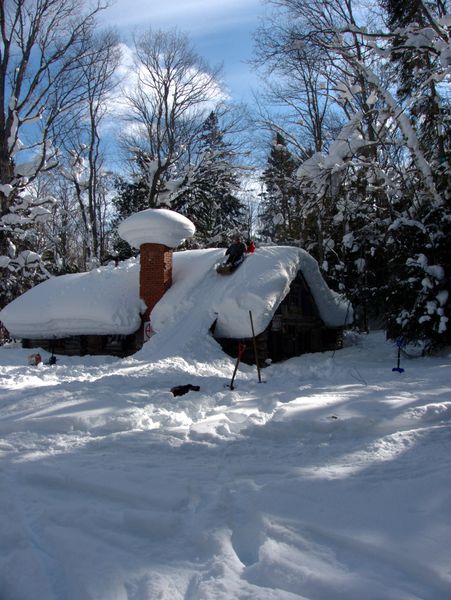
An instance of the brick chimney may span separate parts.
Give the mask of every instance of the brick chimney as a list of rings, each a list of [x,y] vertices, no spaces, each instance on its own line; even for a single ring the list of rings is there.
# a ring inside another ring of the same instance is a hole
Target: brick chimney
[[[150,314],[155,306],[172,284],[172,261],[173,249],[179,245],[187,238],[194,234],[195,228],[192,222],[181,214],[165,209],[148,209],[132,215],[120,223],[118,230],[120,236],[132,246],[140,249],[140,266],[139,293],[146,306],[146,310],[142,316],[144,322],[149,320]]]
[[[140,246],[140,279],[139,286],[140,296],[148,307],[143,316],[143,321],[148,321],[151,311],[164,294],[172,285],[172,258],[173,250],[162,244],[145,243]]]

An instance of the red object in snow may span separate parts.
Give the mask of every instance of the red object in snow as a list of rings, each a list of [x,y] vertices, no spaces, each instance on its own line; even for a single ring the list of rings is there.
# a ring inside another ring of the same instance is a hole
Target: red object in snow
[[[42,362],[41,354],[37,353],[36,354],[32,354],[28,356],[28,364],[31,365],[36,366]]]

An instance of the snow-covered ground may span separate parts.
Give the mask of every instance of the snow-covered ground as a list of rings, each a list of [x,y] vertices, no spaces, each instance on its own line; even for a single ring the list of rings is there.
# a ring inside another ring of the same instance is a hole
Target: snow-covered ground
[[[393,373],[397,353],[380,332],[349,338],[345,349],[332,353],[307,355],[265,368],[260,384],[254,367],[240,366],[234,391],[227,388],[234,364],[211,339],[199,336],[173,355],[168,348],[157,356],[150,342],[135,357],[119,360],[109,357],[61,357],[55,366],[27,366],[28,351],[12,346],[0,348],[0,596],[4,600],[444,600],[451,597],[451,352],[433,358],[403,359],[404,374]],[[201,391],[174,398],[169,388],[184,383],[199,385]]]

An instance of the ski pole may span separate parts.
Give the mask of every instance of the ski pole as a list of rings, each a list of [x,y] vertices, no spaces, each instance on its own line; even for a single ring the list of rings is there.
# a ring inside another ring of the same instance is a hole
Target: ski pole
[[[238,368],[241,358],[246,348],[245,344],[239,342],[238,347],[238,354],[237,359],[231,381],[230,386],[229,386],[231,390],[234,390],[234,385],[233,385]]]

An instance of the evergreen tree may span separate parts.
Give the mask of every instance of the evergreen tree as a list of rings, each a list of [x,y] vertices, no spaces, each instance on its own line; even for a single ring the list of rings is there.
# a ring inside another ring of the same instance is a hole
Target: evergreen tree
[[[131,257],[136,253],[129,244],[120,238],[117,233],[117,228],[120,222],[132,214],[148,208],[156,208],[156,203],[152,202],[148,182],[145,177],[141,177],[130,183],[120,176],[116,181],[115,186],[118,193],[113,199],[113,204],[115,208],[115,214],[111,226],[113,234],[113,244],[114,254],[121,260]]]
[[[323,87],[347,122],[297,169],[301,188],[303,221],[308,227],[308,241],[331,282],[363,306],[369,300],[375,307],[384,309],[391,336],[404,335],[408,340],[423,339],[432,345],[450,342],[450,254],[448,244],[451,223],[449,169],[450,148],[449,109],[449,19],[445,14],[450,2],[441,0],[416,0],[406,3],[395,0],[379,0],[387,9],[387,18],[391,31],[376,29],[365,7],[358,1],[322,0],[312,3],[273,0],[284,13],[280,29],[292,35],[289,43],[280,44],[274,35],[269,38],[269,54],[284,63],[287,53],[301,61],[306,48],[328,58],[330,88]],[[298,96],[294,93],[285,97],[294,104]],[[268,197],[262,205],[268,211]]]
[[[301,213],[299,185],[296,178],[296,173],[298,162],[288,148],[284,137],[278,132],[271,147],[267,162],[267,166],[262,175],[262,181],[264,185],[264,190],[262,194],[261,209],[259,216],[261,223],[261,235],[277,242],[292,240],[299,240],[301,231]]]
[[[392,43],[392,61],[400,75],[401,84],[398,91],[398,96],[417,136],[421,152],[430,166],[431,179],[436,191],[435,198],[428,195],[421,178],[415,175],[414,165],[407,164],[412,173],[409,184],[404,188],[404,209],[391,228],[393,253],[389,262],[391,268],[388,289],[388,327],[392,336],[402,335],[408,340],[423,339],[429,347],[451,342],[451,328],[449,324],[451,313],[449,298],[451,291],[451,254],[449,250],[449,241],[451,233],[451,189],[449,181],[449,164],[451,156],[451,134],[449,126],[450,105],[443,87],[438,85],[445,66],[441,52],[448,38],[438,22],[445,13],[445,3],[421,0],[406,4],[396,0],[385,0],[389,26],[397,32]]]
[[[420,53],[414,49],[409,50],[406,46],[406,42],[408,37],[408,28],[410,24],[416,23],[421,27],[427,26],[428,22],[428,4],[430,9],[433,2],[423,2],[423,0],[410,0],[408,3],[403,0],[382,0],[382,5],[386,12],[386,19],[389,30],[396,33],[392,45],[392,59],[394,63],[398,63],[398,69],[400,76],[400,84],[398,88],[398,96],[401,98],[411,95],[413,88],[415,88],[415,79],[423,68],[427,59],[427,54]]]
[[[238,195],[240,184],[235,163],[235,154],[231,146],[224,139],[224,132],[219,125],[216,113],[212,111],[201,129],[197,143],[193,148],[192,163],[180,173],[172,170],[172,177],[164,182],[158,195],[152,194],[152,178],[148,176],[152,164],[142,152],[135,154],[135,164],[141,175],[132,183],[119,178],[116,186],[119,193],[113,201],[116,211],[113,228],[117,228],[118,223],[131,214],[147,208],[167,207],[183,214],[193,221],[196,227],[194,242],[205,246],[227,243],[235,232],[243,229],[244,217],[244,206]],[[120,258],[130,257],[133,252],[125,242],[117,237],[114,247]]]
[[[445,3],[428,0],[412,0],[408,3],[398,0],[382,0],[387,13],[388,28],[395,32],[391,46],[392,63],[398,72],[400,84],[397,93],[400,102],[404,104],[417,131],[424,154],[429,161],[444,157],[447,137],[449,142],[449,128],[445,125],[449,114],[449,105],[445,106],[434,79],[431,75],[440,57],[431,35],[431,26],[435,26],[435,20],[445,15]]]
[[[185,175],[177,186],[168,196],[168,202],[170,207],[188,216],[196,226],[196,234],[195,239],[203,245],[214,245],[227,240],[238,230],[242,229],[244,221],[244,206],[238,195],[240,183],[237,173],[235,154],[230,144],[225,141],[224,133],[219,124],[217,115],[213,110],[204,123],[199,137],[199,141],[196,151],[196,162],[187,169]]]

